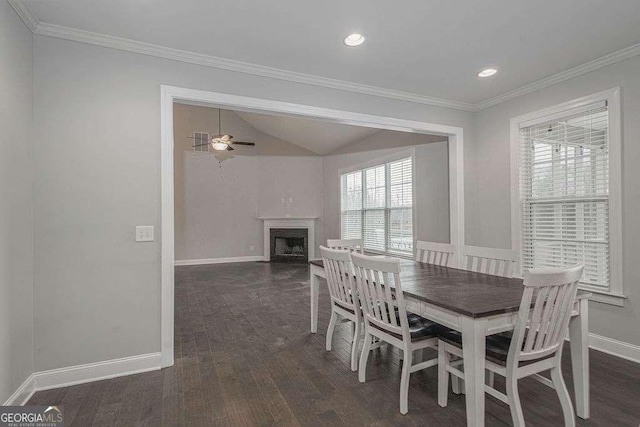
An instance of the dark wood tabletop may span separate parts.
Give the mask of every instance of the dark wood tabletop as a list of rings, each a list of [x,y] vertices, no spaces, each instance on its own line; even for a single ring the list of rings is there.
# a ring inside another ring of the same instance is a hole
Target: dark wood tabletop
[[[475,318],[487,317],[492,315],[518,311],[524,289],[522,278],[508,278],[418,262],[410,260],[401,260],[401,282],[404,295],[468,316]],[[323,260],[311,260],[310,264],[323,268]],[[587,297],[588,293],[580,292],[579,297]]]

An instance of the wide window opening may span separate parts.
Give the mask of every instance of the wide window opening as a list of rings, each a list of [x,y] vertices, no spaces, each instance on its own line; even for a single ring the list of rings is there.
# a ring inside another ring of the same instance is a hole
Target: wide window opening
[[[402,159],[346,173],[341,175],[341,235],[343,239],[363,239],[365,250],[372,252],[405,256],[413,256],[413,180],[412,157]]]

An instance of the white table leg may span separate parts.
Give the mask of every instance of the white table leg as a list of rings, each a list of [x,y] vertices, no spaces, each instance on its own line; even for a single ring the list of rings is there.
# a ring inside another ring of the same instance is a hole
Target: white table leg
[[[319,287],[319,282],[318,277],[315,273],[313,266],[310,271],[310,292],[311,324],[311,333],[317,333],[318,313]]]
[[[571,353],[574,388],[576,399],[576,413],[580,418],[587,419],[590,417],[590,397],[589,358],[588,311],[588,299],[584,298],[579,301],[579,315],[571,318],[569,326],[570,347]]]
[[[476,319],[465,317],[461,318],[462,340],[464,364],[464,382],[466,398],[467,426],[484,426],[485,412],[485,370],[486,332],[486,319]]]

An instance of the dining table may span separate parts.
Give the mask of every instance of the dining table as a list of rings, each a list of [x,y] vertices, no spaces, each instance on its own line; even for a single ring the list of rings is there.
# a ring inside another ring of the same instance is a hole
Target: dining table
[[[407,311],[414,313],[447,327],[461,332],[462,338],[464,377],[464,390],[466,397],[467,426],[483,426],[485,417],[485,366],[486,336],[514,329],[524,289],[523,279],[498,276],[402,259],[400,281]],[[569,334],[576,414],[586,420],[590,414],[589,399],[588,306],[590,292],[578,291],[569,326]],[[316,333],[318,325],[319,278],[326,278],[322,260],[310,260],[311,333]]]

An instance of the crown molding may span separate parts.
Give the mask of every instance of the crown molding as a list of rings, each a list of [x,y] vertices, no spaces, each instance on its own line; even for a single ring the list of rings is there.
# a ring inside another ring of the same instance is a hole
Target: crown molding
[[[528,84],[516,89],[482,101],[476,104],[433,97],[318,76],[275,68],[156,45],[113,36],[42,22],[34,15],[24,0],[7,0],[26,25],[35,34],[79,42],[187,63],[292,82],[380,97],[472,112],[479,111],[562,82],[636,56],[640,54],[640,43],[620,50],[556,74]]]
[[[35,30],[39,24],[39,20],[33,13],[27,5],[24,0],[8,0],[8,2],[19,16],[26,26],[33,32],[35,32]]]
[[[475,105],[477,111],[494,106],[507,101],[542,89],[568,80],[633,57],[640,55],[640,43],[639,43],[604,56],[548,77],[534,82],[492,98],[482,101]]]
[[[474,104],[426,96],[335,79],[311,75],[218,57],[193,52],[170,48],[158,45],[57,25],[44,22],[40,22],[34,32],[35,34],[79,42],[156,57],[220,69],[293,82],[387,98],[467,111],[475,111]]]

